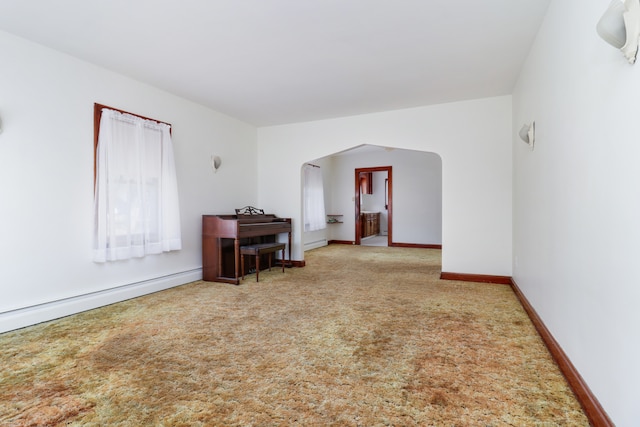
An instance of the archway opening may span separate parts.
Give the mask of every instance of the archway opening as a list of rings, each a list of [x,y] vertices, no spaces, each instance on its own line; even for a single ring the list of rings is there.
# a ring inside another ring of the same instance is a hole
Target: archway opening
[[[325,201],[328,225],[325,229],[312,235],[304,233],[302,241],[304,250],[313,249],[330,243],[359,244],[357,232],[358,223],[363,210],[368,211],[367,207],[354,191],[354,173],[357,169],[384,170],[388,167],[393,169],[391,196],[391,217],[386,232],[391,228],[391,237],[387,236],[387,245],[392,246],[442,248],[442,161],[439,155],[431,152],[366,145],[362,145],[317,159],[310,159],[309,162],[320,166],[323,170],[325,186]],[[388,211],[378,205],[373,211],[379,211],[388,219]],[[378,184],[380,190],[384,195],[384,184]],[[381,219],[380,223],[384,224],[385,220]],[[384,231],[381,226],[380,233]]]

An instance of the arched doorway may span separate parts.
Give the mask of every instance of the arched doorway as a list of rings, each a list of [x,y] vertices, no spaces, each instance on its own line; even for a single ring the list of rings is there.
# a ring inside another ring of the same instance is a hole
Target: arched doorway
[[[392,221],[390,221],[391,233],[387,240],[389,246],[407,247],[442,248],[442,159],[437,153],[369,145],[362,145],[351,149],[308,161],[322,166],[326,174],[325,199],[327,203],[327,214],[333,219],[324,231],[311,234],[304,233],[302,237],[303,250],[309,250],[329,243],[356,244],[356,200],[358,196],[354,191],[355,169],[372,170],[379,168],[386,172],[386,167],[392,167],[391,209]]]

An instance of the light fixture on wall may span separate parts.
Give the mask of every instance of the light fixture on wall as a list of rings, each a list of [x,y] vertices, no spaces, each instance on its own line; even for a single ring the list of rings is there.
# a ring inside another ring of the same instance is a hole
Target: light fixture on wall
[[[599,21],[596,28],[600,37],[609,44],[620,50],[631,64],[635,63],[638,50],[638,45],[640,37],[640,0],[624,0],[624,4],[621,0],[612,0],[608,8],[602,16]]]
[[[524,124],[519,133],[519,135],[522,140],[529,145],[532,151],[534,147],[535,137],[535,123],[534,121],[529,124]]]
[[[214,173],[216,173],[221,165],[221,160],[220,156],[214,155],[212,155],[211,158],[211,166],[214,171]]]
[[[1,134],[3,130],[2,127],[2,121],[0,117],[0,134]]]

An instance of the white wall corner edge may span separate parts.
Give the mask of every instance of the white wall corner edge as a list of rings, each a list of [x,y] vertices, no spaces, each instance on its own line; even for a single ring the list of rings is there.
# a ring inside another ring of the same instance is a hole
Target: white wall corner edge
[[[2,333],[53,320],[141,296],[175,287],[202,279],[202,268],[196,269],[120,286],[115,288],[105,290],[33,306],[6,312],[0,314],[0,333]]]

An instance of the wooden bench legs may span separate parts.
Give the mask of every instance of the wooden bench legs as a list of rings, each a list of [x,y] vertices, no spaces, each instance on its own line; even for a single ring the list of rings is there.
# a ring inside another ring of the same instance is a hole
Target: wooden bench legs
[[[272,254],[280,250],[282,251],[282,270],[284,274],[285,249],[286,245],[283,243],[261,243],[251,245],[241,246],[240,250],[242,278],[244,281],[244,276],[245,268],[244,263],[245,259],[245,255],[255,256],[256,272],[256,281],[259,282],[260,260],[261,256],[268,254],[269,266],[269,271],[271,271],[272,258]]]

